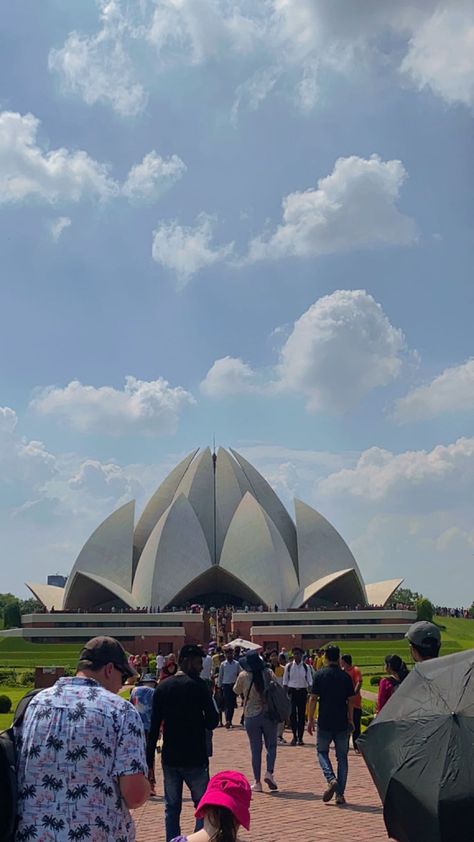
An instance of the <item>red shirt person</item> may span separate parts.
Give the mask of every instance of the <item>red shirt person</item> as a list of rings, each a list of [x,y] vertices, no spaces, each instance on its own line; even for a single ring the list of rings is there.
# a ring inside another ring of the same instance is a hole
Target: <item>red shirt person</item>
[[[354,750],[358,753],[357,741],[360,735],[361,731],[362,701],[361,693],[362,681],[362,674],[359,668],[352,663],[352,656],[349,654],[342,655],[340,664],[342,669],[349,675],[353,683],[354,691],[354,705],[353,710],[354,724],[354,728],[352,736]]]

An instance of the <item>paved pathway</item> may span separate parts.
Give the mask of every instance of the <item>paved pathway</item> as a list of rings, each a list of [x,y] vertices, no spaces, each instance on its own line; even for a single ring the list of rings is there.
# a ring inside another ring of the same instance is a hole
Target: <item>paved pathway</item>
[[[280,787],[280,792],[254,794],[251,807],[252,823],[250,835],[243,830],[239,836],[246,842],[277,842],[281,839],[292,839],[307,842],[326,840],[330,842],[345,842],[352,837],[367,842],[388,842],[379,799],[362,758],[350,751],[349,781],[346,793],[347,805],[342,809],[332,802],[325,804],[321,801],[324,781],[316,761],[313,737],[310,743],[302,747],[282,746],[278,751],[275,775]],[[247,736],[239,726],[230,731],[216,729],[214,740],[214,756],[211,763],[211,774],[224,769],[232,768],[244,772],[250,779],[251,769]],[[137,842],[164,842],[164,805],[160,794],[134,813],[137,826]],[[182,817],[182,833],[190,833],[193,828],[193,808],[186,788]],[[161,776],[159,764],[157,764],[157,790],[161,793]]]

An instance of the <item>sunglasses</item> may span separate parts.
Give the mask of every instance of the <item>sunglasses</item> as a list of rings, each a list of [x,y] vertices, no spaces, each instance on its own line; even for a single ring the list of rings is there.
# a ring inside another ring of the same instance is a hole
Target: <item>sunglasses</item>
[[[123,666],[113,663],[114,668],[121,673],[122,678],[122,682],[124,685],[130,676],[129,675],[129,674],[124,672],[123,670]]]

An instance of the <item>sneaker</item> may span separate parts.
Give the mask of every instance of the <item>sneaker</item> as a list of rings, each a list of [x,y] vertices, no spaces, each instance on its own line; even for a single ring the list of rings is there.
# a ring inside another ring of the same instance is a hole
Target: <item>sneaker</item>
[[[338,795],[340,794],[336,795],[335,801],[336,805],[343,806],[347,803],[346,802],[344,795]]]
[[[286,745],[287,743],[287,742],[283,737],[279,737],[278,740],[278,744],[281,745]]]
[[[228,731],[229,730],[231,726],[229,722],[227,722],[225,723],[225,727]]]
[[[256,782],[251,786],[251,790],[254,792],[263,792],[263,788],[261,782]]]
[[[297,744],[297,740],[294,736],[293,739],[291,741],[290,745],[292,746],[296,746]]]
[[[337,786],[337,780],[334,778],[328,785],[326,789],[323,794],[322,799],[325,803],[329,802],[332,798],[336,790]]]
[[[264,777],[264,781],[268,786],[270,790],[274,791],[278,790],[278,786],[274,778],[273,774],[267,771]]]
[[[300,746],[304,746],[304,742],[303,739],[299,739],[297,744]]]

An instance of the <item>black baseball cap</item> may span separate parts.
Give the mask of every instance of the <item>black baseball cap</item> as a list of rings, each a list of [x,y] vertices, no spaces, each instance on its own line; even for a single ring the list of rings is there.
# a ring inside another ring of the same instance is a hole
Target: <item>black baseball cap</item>
[[[119,641],[112,637],[104,636],[98,636],[88,641],[81,651],[79,658],[78,668],[86,668],[89,666],[104,666],[110,662],[125,675],[132,677],[137,675],[136,670],[130,665],[125,651]]]
[[[181,662],[186,659],[194,657],[199,657],[204,658],[204,653],[201,647],[195,644],[185,644],[181,649],[179,653],[178,661]]]

